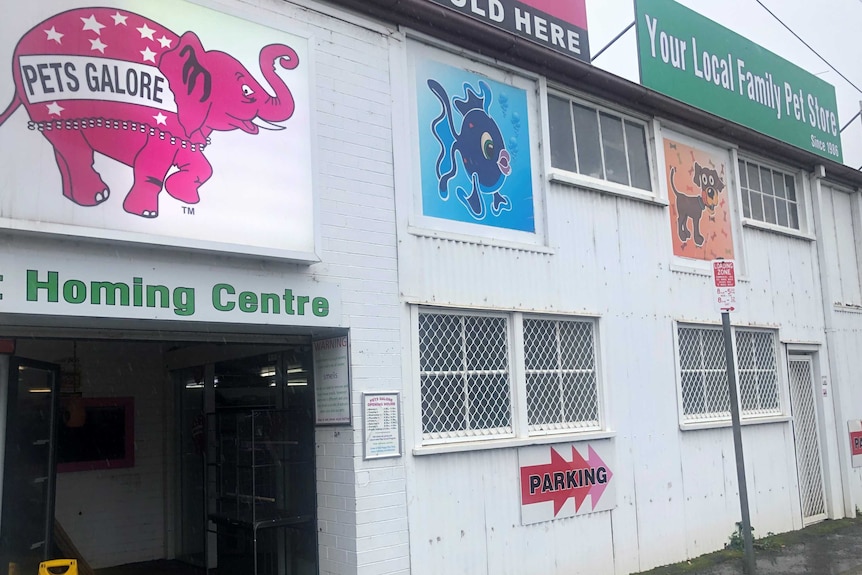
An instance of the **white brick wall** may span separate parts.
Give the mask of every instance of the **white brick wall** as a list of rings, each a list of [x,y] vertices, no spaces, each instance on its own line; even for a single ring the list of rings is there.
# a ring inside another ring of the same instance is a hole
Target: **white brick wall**
[[[389,66],[390,42],[385,30],[371,31],[311,12],[297,11],[289,16],[313,26],[315,69],[317,156],[316,190],[321,228],[321,262],[310,269],[324,281],[335,281],[341,286],[344,323],[350,327],[354,430],[342,428],[322,428],[317,431],[318,529],[321,575],[384,575],[410,572],[403,458],[366,462],[362,460],[361,392],[375,390],[401,391],[400,314],[397,279],[397,246],[393,181],[391,113],[392,97]],[[289,11],[289,5],[278,3]]]

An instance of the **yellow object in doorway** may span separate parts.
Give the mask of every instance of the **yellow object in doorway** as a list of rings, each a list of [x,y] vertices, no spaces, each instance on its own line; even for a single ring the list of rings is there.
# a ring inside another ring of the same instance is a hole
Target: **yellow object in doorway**
[[[60,559],[40,563],[38,575],[78,575],[77,561],[73,559]]]

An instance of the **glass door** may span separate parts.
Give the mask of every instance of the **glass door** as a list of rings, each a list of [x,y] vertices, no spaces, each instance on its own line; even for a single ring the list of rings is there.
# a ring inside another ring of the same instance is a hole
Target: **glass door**
[[[59,394],[57,389],[59,378],[59,366],[13,357],[10,362],[7,402],[4,477],[2,504],[2,520],[0,524],[0,571],[7,573],[36,573],[40,562],[49,559],[52,552],[53,542],[56,465],[56,427]]]
[[[179,542],[177,559],[201,567],[205,567],[205,525],[206,517],[204,483],[205,479],[205,463],[204,456],[206,445],[204,390],[204,368],[183,369],[174,372],[175,383],[180,386],[179,399],[179,472],[180,487]]]

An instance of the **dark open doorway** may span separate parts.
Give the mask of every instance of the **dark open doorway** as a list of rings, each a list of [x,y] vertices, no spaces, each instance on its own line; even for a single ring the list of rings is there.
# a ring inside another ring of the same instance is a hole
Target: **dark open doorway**
[[[310,341],[299,338],[293,343],[265,344],[49,339],[30,338],[16,341],[16,356],[50,362],[59,366],[57,423],[67,438],[88,437],[87,426],[101,425],[104,446],[79,446],[74,456],[80,459],[95,458],[95,462],[79,461],[50,476],[56,480],[56,517],[83,557],[101,575],[148,573],[184,575],[238,573],[292,575],[317,573],[317,547],[315,525],[314,428]],[[256,423],[249,425],[242,422],[253,417]],[[127,432],[131,437],[114,437]]]

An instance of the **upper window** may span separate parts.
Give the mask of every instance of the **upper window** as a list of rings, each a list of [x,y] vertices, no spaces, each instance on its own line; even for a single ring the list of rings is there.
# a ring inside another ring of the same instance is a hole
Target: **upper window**
[[[800,231],[800,212],[796,178],[791,174],[746,160],[739,160],[739,166],[743,211],[744,217]]]
[[[730,420],[730,397],[722,330],[717,328],[678,326],[678,335],[682,410],[683,422],[694,423]],[[741,417],[746,419],[782,414],[778,383],[776,333],[768,331],[734,328],[733,332]]]
[[[420,311],[418,331],[422,430],[423,440],[471,439],[600,429],[600,417],[594,321],[577,319],[548,319],[518,314],[486,314],[436,311]],[[511,399],[521,389],[526,395],[526,404],[517,409]],[[509,361],[517,363],[516,373],[524,373],[524,381],[513,380]],[[522,326],[522,338],[510,338],[509,331],[513,325]]]
[[[652,190],[647,149],[646,126],[641,122],[573,100],[556,96],[548,96],[552,167],[648,191]]]

